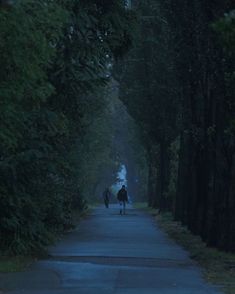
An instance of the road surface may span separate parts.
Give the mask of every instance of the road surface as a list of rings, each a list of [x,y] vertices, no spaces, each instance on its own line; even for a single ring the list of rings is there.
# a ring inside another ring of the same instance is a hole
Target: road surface
[[[89,216],[85,218],[73,232],[67,233],[59,243],[50,249],[50,258],[36,262],[27,272],[11,274],[0,274],[0,288],[10,294],[139,294],[221,294],[220,290],[206,283],[203,279],[201,270],[189,257],[187,252],[170,240],[158,227],[153,217],[140,211],[128,207],[126,215],[119,215],[118,205],[113,205],[108,209],[101,207],[94,210]]]

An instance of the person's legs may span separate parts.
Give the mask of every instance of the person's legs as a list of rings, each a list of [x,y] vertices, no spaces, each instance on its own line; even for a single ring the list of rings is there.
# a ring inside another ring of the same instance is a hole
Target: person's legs
[[[126,203],[127,202],[123,201],[123,214],[127,213],[126,212]]]
[[[104,203],[106,208],[108,208],[108,205],[107,200],[108,199],[104,198]]]
[[[122,214],[123,206],[123,202],[121,201],[119,202],[120,206],[120,214]]]

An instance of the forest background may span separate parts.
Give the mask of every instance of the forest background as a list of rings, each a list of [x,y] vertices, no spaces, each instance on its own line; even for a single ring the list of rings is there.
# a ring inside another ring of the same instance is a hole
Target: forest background
[[[235,72],[235,17],[233,1],[205,1],[151,0],[121,1],[25,0],[8,5],[8,1],[2,1],[0,8],[0,229],[0,251],[15,254],[26,254],[40,251],[52,241],[57,234],[72,225],[74,211],[85,209],[87,200],[92,200],[98,185],[105,177],[105,184],[113,182],[120,163],[113,134],[117,134],[117,123],[120,113],[125,113],[124,117],[133,133],[124,133],[136,148],[135,158],[141,158],[140,162],[134,159],[131,170],[140,181],[141,193],[146,195],[150,206],[158,208],[160,212],[169,211],[195,234],[200,235],[207,244],[224,250],[235,251],[235,124],[234,117]],[[112,88],[117,82],[121,92],[114,94]],[[137,165],[143,168],[137,170]]]

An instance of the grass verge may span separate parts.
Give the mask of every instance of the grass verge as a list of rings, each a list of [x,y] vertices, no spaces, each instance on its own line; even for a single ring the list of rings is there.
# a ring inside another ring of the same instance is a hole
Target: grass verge
[[[235,254],[223,252],[216,249],[207,247],[207,245],[202,241],[200,237],[192,234],[186,227],[182,226],[180,222],[174,221],[172,214],[168,213],[158,214],[158,211],[155,209],[148,208],[146,203],[138,204],[138,202],[135,206],[136,208],[144,210],[155,216],[160,227],[168,234],[170,238],[174,240],[183,247],[190,253],[190,257],[199,263],[203,267],[206,280],[213,284],[222,286],[225,294],[235,294]]]
[[[19,272],[24,270],[35,260],[33,257],[15,256],[17,257],[0,256],[0,273],[6,273]]]

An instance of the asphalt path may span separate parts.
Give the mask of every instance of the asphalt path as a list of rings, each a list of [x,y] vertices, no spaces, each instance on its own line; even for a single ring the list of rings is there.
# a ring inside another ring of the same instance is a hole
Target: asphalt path
[[[220,289],[205,282],[201,269],[189,257],[188,253],[172,241],[160,230],[152,216],[138,210],[128,207],[126,215],[119,215],[118,205],[111,205],[109,209],[99,207],[83,220],[75,230],[65,235],[62,240],[49,250],[50,258],[36,262],[24,273],[0,274],[0,289],[4,289],[2,293],[17,294],[145,294],[221,294]]]

